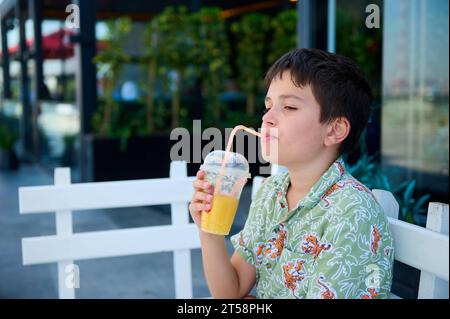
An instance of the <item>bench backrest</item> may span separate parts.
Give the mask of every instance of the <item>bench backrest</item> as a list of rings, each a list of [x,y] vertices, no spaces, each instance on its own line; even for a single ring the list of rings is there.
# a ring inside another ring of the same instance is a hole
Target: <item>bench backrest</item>
[[[75,298],[75,289],[66,284],[68,268],[77,260],[152,253],[167,251],[174,251],[174,274],[176,298],[192,298],[192,277],[190,249],[200,248],[198,233],[195,225],[189,222],[187,205],[193,195],[192,182],[195,177],[187,177],[186,162],[171,162],[170,178],[142,180],[70,184],[70,168],[55,168],[55,185],[19,188],[19,209],[21,214],[56,212],[56,235],[27,238],[22,239],[23,264],[27,265],[58,262],[59,298]],[[395,242],[395,259],[401,262],[421,270],[419,298],[448,298],[449,264],[449,244],[448,229],[449,219],[448,204],[430,203],[428,211],[427,228],[422,227],[398,220],[399,206],[392,193],[381,190],[372,190],[375,196],[383,208],[388,218]],[[72,234],[72,211],[171,204],[172,225],[144,227],[80,233]],[[263,177],[255,176],[253,180],[252,197],[261,185]],[[274,164],[271,172],[276,173],[282,170]]]
[[[187,205],[193,194],[192,182],[194,177],[187,177],[187,167],[185,162],[171,162],[170,178],[124,181],[71,184],[70,168],[55,168],[55,185],[19,188],[19,214],[29,214],[55,212],[56,218],[56,235],[26,238],[22,239],[23,264],[28,265],[58,262],[58,282],[59,298],[75,298],[75,290],[73,285],[67,285],[68,272],[72,269],[75,260],[89,259],[173,251],[175,288],[176,298],[192,298],[192,277],[190,249],[201,248],[196,226],[189,222],[189,214]],[[73,233],[72,220],[72,211],[158,205],[171,204],[171,225],[130,228],[114,230]]]

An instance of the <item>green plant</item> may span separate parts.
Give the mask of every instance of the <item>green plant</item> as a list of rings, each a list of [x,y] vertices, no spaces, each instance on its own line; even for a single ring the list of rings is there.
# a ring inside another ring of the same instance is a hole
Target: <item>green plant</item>
[[[152,54],[158,58],[158,63],[160,66],[157,71],[165,79],[166,86],[171,93],[172,99],[172,119],[171,124],[173,128],[179,126],[180,116],[184,115],[180,105],[182,86],[189,78],[195,75],[195,68],[192,67],[195,61],[195,44],[194,27],[192,18],[188,13],[187,7],[182,6],[177,7],[168,7],[161,13],[154,17],[153,25],[150,29],[150,33],[154,30],[154,36],[157,40],[157,44],[154,48]]]
[[[381,84],[381,45],[382,41],[380,28],[363,28],[365,15],[355,16],[342,9],[338,8],[336,14],[336,28],[337,32],[336,37],[337,53],[344,55],[354,60],[361,69],[369,81],[372,87],[374,97],[379,99],[381,92],[380,86]]]
[[[16,133],[12,131],[10,127],[5,124],[1,124],[3,125],[0,125],[0,149],[4,151],[11,151],[18,137]]]
[[[108,33],[106,40],[108,44],[106,48],[97,54],[93,62],[98,64],[100,68],[103,68],[105,72],[105,92],[104,90],[105,103],[102,107],[98,107],[97,112],[93,118],[93,126],[96,132],[102,135],[110,135],[112,132],[114,118],[116,114],[115,103],[113,99],[113,92],[114,88],[117,84],[119,74],[123,67],[124,63],[128,62],[130,58],[123,49],[123,44],[126,36],[131,30],[131,19],[127,17],[123,17],[116,20],[107,21]]]
[[[412,179],[407,185],[404,190],[403,195],[400,201],[401,206],[400,207],[400,213],[403,219],[411,223],[415,223],[417,222],[415,218],[418,214],[422,214],[426,212],[428,208],[423,207],[427,202],[430,197],[430,194],[426,194],[416,199],[414,196],[416,181]]]
[[[416,183],[415,179],[409,179],[398,184],[393,184],[387,174],[384,173],[382,167],[376,160],[377,154],[369,155],[365,143],[365,134],[362,134],[360,141],[360,145],[362,152],[361,156],[355,164],[347,167],[348,172],[370,189],[382,189],[391,192],[394,196],[399,204],[400,208],[399,218],[410,223],[417,224],[417,216],[426,212],[427,207],[424,207],[431,195],[427,194],[423,195],[418,198],[414,198],[414,194]]]
[[[195,41],[198,45],[195,46],[195,55],[197,62],[198,73],[197,76],[202,79],[203,89],[207,103],[207,114],[212,115],[213,123],[217,125],[221,118],[221,103],[219,97],[220,92],[224,90],[225,79],[230,75],[230,68],[228,63],[230,50],[226,32],[224,19],[221,17],[219,8],[203,8],[198,12],[193,14],[192,17],[195,28]]]
[[[63,136],[64,147],[64,151],[61,158],[61,165],[66,166],[73,166],[75,161],[75,144],[77,140],[78,136],[78,134],[68,134]]]
[[[239,21],[232,24],[231,29],[237,39],[237,63],[239,74],[240,84],[247,97],[246,114],[252,117],[255,113],[255,100],[256,96],[262,89],[262,76],[265,65],[264,53],[267,34],[270,28],[270,20],[268,16],[260,13],[251,13],[243,16]]]
[[[146,98],[146,121],[147,133],[150,134],[155,130],[155,114],[154,93],[154,89],[157,72],[157,67],[158,63],[161,59],[159,46],[159,42],[161,41],[162,32],[160,26],[160,19],[155,18],[149,23],[148,23],[144,32],[144,42],[146,47],[144,55],[143,65],[145,66],[145,72],[147,76],[146,89],[147,93]]]
[[[268,55],[268,64],[271,65],[284,54],[291,50],[296,48],[296,35],[297,17],[297,13],[295,9],[290,9],[281,12],[273,18],[271,20],[272,35],[272,39],[270,43],[270,52]]]

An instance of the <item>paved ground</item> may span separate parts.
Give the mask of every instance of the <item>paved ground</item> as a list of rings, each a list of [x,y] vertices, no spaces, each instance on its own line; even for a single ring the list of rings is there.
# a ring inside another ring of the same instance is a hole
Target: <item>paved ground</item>
[[[52,175],[38,166],[23,164],[19,171],[13,172],[0,171],[0,298],[57,298],[57,264],[50,264],[27,266],[22,266],[21,238],[55,234],[55,221],[54,214],[18,215],[18,187],[52,184]],[[76,298],[175,298],[174,290],[172,253],[153,254],[80,261],[76,262],[80,270],[80,288],[76,290]],[[75,212],[73,218],[74,232],[79,232],[170,224],[169,206],[137,207],[136,208],[100,210],[92,212],[83,211]],[[204,297],[209,295],[202,268],[200,249],[192,250],[192,258],[194,297]],[[250,203],[250,188],[246,186],[243,192],[232,234],[236,233],[244,224]],[[227,239],[228,248],[231,253],[231,245]]]

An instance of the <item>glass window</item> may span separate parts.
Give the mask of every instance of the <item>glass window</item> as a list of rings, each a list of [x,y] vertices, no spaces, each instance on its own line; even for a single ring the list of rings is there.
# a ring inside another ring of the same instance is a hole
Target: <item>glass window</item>
[[[449,149],[449,69],[448,1],[444,0],[429,1],[423,0],[384,1],[383,68],[382,147],[382,163],[398,180],[412,178],[416,179],[418,189],[432,194],[436,200],[447,202],[448,191]]]
[[[381,93],[382,50],[381,43],[382,39],[383,25],[378,28],[370,28],[366,27],[365,22],[367,15],[366,10],[366,6],[370,4],[375,4],[382,10],[382,1],[378,0],[365,1],[357,0],[341,0],[336,2],[336,53],[341,54],[350,58],[355,61],[371,85],[373,98],[371,115],[365,133],[365,147],[369,155],[376,155],[377,160],[380,149]],[[354,152],[347,157],[348,164],[354,164],[360,157],[360,152]]]

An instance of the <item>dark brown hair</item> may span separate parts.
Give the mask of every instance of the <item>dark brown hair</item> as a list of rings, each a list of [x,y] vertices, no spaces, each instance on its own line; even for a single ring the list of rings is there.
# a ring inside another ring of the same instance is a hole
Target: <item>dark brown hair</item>
[[[351,126],[349,134],[338,149],[340,154],[347,153],[355,149],[358,144],[359,138],[368,121],[372,97],[371,88],[358,66],[350,59],[344,56],[330,53],[317,49],[295,49],[285,54],[272,65],[265,76],[266,89],[277,75],[281,78],[283,71],[289,70],[294,84],[299,87],[310,85],[313,94],[320,106],[320,123],[329,122],[339,117],[347,118]]]

